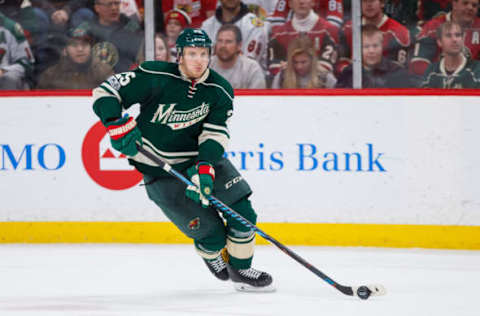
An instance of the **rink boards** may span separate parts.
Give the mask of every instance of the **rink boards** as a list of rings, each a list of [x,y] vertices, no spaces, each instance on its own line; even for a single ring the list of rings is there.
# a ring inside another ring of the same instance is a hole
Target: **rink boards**
[[[235,101],[235,109],[230,128],[232,138],[227,154],[253,188],[252,203],[259,214],[259,227],[286,244],[480,249],[480,190],[478,185],[480,153],[478,148],[480,107],[479,98],[474,93],[462,95],[386,95],[379,93],[356,95],[330,91],[328,95],[239,95]],[[187,242],[147,198],[141,183],[141,176],[128,165],[125,158],[111,148],[104,129],[92,113],[90,96],[31,95],[1,97],[0,140],[0,191],[3,197],[0,212],[0,240],[4,242],[93,242],[180,243]]]

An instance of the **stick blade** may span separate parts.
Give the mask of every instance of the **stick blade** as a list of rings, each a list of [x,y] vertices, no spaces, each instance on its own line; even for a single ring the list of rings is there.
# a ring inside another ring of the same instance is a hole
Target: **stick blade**
[[[371,296],[381,296],[386,295],[387,292],[385,287],[383,285],[379,284],[370,284],[365,286],[371,291],[370,297]]]

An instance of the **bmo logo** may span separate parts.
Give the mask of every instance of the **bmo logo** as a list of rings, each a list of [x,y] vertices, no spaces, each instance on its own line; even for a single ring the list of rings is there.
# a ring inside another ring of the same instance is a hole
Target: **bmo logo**
[[[122,190],[130,188],[138,184],[142,179],[142,175],[131,166],[125,156],[111,147],[110,140],[105,128],[100,121],[90,128],[85,137],[82,146],[82,160],[87,173],[96,183],[105,188],[113,190]]]
[[[20,171],[24,170],[28,171],[37,170],[55,171],[64,167],[66,160],[66,154],[64,148],[58,144],[54,143],[50,143],[41,145],[33,144],[26,144],[20,147],[20,145],[0,144],[0,149],[1,153],[0,158],[0,170]]]

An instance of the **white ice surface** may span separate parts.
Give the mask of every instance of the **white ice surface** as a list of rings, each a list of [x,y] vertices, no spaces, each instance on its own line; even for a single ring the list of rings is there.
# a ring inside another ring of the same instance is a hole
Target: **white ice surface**
[[[17,316],[32,315],[39,316],[76,315],[80,316],[139,315],[221,315],[244,316],[257,315],[392,316],[454,316],[480,315],[479,293],[480,273],[480,251],[460,251],[405,249],[293,247],[290,248],[337,282],[348,286],[375,283],[382,283],[389,292],[384,297],[372,297],[366,301],[344,295],[273,246],[258,246],[253,266],[270,272],[275,278],[277,289],[276,293],[237,293],[229,282],[221,282],[214,278],[190,245],[57,245],[13,245],[0,245],[0,316]]]

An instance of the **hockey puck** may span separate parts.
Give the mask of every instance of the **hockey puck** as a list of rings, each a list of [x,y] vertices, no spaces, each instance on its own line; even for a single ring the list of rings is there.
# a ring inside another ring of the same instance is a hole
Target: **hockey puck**
[[[357,290],[357,295],[360,299],[364,300],[368,299],[371,294],[371,290],[366,286],[359,286]]]

